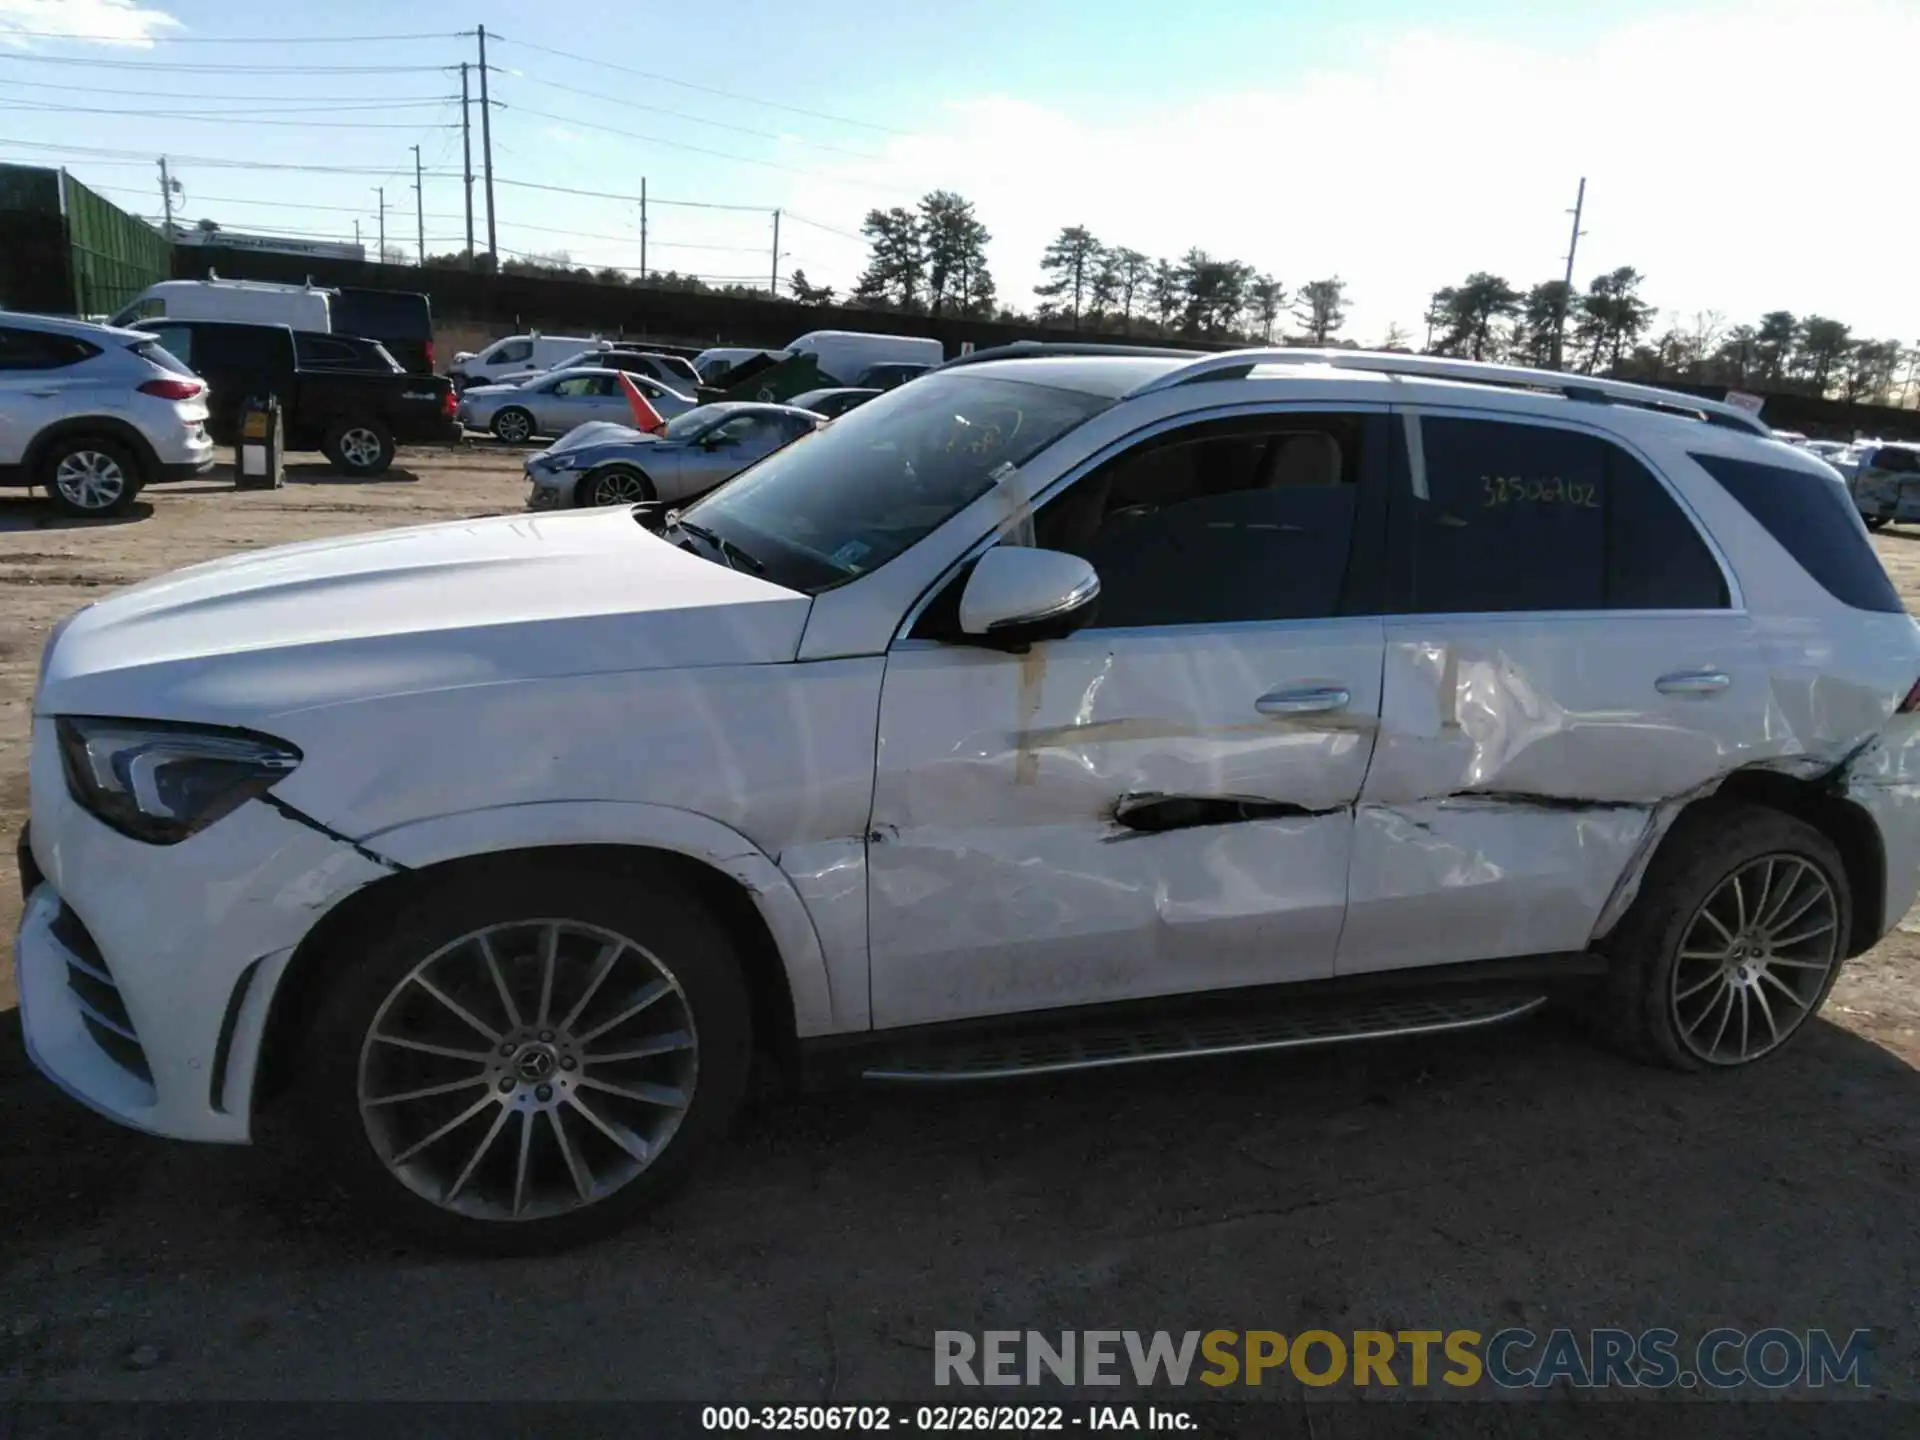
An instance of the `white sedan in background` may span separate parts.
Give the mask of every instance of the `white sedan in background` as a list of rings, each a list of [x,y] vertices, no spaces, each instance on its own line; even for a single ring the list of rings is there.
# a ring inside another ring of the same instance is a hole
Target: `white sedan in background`
[[[593,367],[579,367],[550,373],[522,384],[469,387],[462,395],[458,416],[465,428],[488,431],[507,443],[522,443],[539,435],[560,437],[580,425],[593,421],[631,422],[633,416],[622,381],[623,371]],[[628,375],[662,419],[669,420],[696,407],[699,401],[647,376]]]

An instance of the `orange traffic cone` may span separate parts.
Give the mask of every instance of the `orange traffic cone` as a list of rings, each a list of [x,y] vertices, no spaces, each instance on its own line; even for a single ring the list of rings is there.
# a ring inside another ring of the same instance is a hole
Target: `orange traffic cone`
[[[623,371],[620,376],[621,384],[634,417],[636,428],[648,433],[658,433],[664,429],[665,421],[654,408],[629,374]]]

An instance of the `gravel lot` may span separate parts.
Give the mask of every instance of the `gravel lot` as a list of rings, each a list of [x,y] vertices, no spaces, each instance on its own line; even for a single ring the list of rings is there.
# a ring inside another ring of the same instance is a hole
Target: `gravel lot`
[[[405,1251],[363,1233],[335,1203],[258,1151],[177,1146],[121,1130],[68,1103],[29,1069],[21,1045],[9,955],[0,950],[0,1398],[649,1398],[858,1402],[927,1395],[935,1328],[1472,1328],[1784,1326],[1876,1329],[1878,1389],[1920,1400],[1920,1076],[1920,920],[1850,967],[1821,1019],[1788,1055],[1737,1081],[1677,1077],[1625,1064],[1546,1018],[1475,1038],[926,1094],[857,1091],[762,1105],[743,1121],[737,1145],[643,1226],[599,1248],[544,1262],[459,1262]],[[352,483],[300,462],[282,492],[236,493],[223,477],[156,490],[122,523],[69,527],[35,499],[0,497],[0,829],[9,839],[26,814],[25,743],[36,657],[53,622],[97,593],[178,565],[271,543],[519,508],[518,456],[484,446],[409,453],[381,482]],[[1875,541],[1910,603],[1920,599],[1920,534],[1889,531]],[[1334,1430],[1294,1410],[1295,1433],[1357,1433],[1352,1411]],[[0,934],[13,934],[19,897],[0,885]]]

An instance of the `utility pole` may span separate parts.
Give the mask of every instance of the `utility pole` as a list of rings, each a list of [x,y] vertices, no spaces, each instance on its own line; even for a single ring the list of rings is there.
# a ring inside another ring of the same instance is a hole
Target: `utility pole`
[[[378,248],[376,256],[376,263],[385,265],[384,221],[385,215],[384,186],[376,187],[379,211]]]
[[[641,180],[639,204],[640,208],[640,277],[643,282],[648,278],[648,258],[647,253],[648,237],[647,178],[643,176]]]
[[[1564,277],[1564,290],[1556,321],[1552,356],[1554,370],[1563,369],[1563,351],[1565,324],[1571,301],[1575,256],[1578,241],[1584,233],[1580,228],[1584,202],[1585,177],[1581,177],[1577,192],[1576,205],[1571,212],[1573,219]]]
[[[354,241],[357,248],[362,244],[361,229],[361,222],[359,218],[355,216],[354,223]]]
[[[473,178],[470,125],[469,90],[469,64],[461,62],[463,163],[463,176],[465,203],[465,250],[468,269],[472,267],[474,248],[473,194]]]
[[[482,146],[488,245],[491,269],[498,270],[493,172],[490,132],[490,106],[488,72],[486,60],[486,33],[484,25],[479,25],[477,29],[482,115]]]
[[[174,185],[169,175],[166,157],[162,155],[158,160],[160,183],[163,201],[164,225],[164,234],[169,245],[175,242],[172,205]]]
[[[421,147],[416,144],[411,147],[415,156],[416,180],[415,179],[418,258],[419,265],[424,268],[426,257],[424,234],[424,201]]]
[[[780,254],[779,249],[779,236],[781,211],[777,208],[772,211],[773,233],[770,294],[777,299]]]

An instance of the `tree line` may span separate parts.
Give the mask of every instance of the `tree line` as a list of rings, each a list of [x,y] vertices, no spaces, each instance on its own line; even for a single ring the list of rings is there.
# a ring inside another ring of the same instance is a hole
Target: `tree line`
[[[1583,292],[1560,280],[1542,281],[1522,292],[1500,276],[1482,271],[1434,292],[1424,318],[1428,353],[1609,374],[1619,378],[1747,387],[1834,397],[1851,402],[1887,403],[1920,384],[1920,347],[1857,335],[1842,321],[1816,314],[1798,316],[1784,309],[1765,313],[1754,323],[1729,324],[1721,311],[1703,311],[1659,325],[1660,310],[1640,293],[1645,278],[1630,266],[1595,277]]]
[[[861,228],[870,245],[867,265],[846,303],[907,312],[1069,325],[1078,330],[1233,342],[1355,346],[1343,333],[1348,315],[1347,284],[1338,275],[1304,282],[1290,293],[1277,278],[1243,262],[1192,248],[1174,260],[1102,241],[1083,225],[1063,227],[1043,251],[1032,313],[998,304],[984,253],[990,236],[963,196],[936,190],[913,209],[871,210]],[[1861,336],[1833,318],[1772,310],[1751,324],[1729,324],[1720,312],[1704,311],[1660,325],[1660,309],[1642,295],[1643,275],[1631,266],[1595,276],[1584,290],[1559,278],[1520,289],[1501,276],[1481,270],[1432,293],[1425,316],[1424,353],[1606,374],[1621,378],[1746,386],[1883,404],[1920,389],[1920,347]],[[795,299],[832,304],[833,290],[809,285],[797,271],[791,285]],[[1374,348],[1411,351],[1415,337],[1391,324]]]

